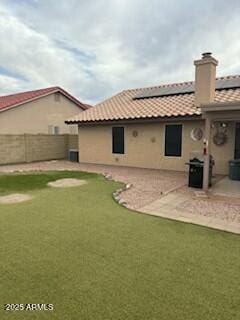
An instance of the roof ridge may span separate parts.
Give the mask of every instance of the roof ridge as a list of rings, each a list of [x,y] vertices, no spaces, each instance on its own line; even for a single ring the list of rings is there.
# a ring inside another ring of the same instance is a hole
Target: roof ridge
[[[87,110],[89,107],[69,93],[69,92],[58,86],[51,86],[53,87],[49,87],[41,89],[33,90],[2,96],[0,96],[0,111],[1,111],[14,107],[18,106],[24,103],[29,102],[54,93],[59,92],[69,99],[81,108]]]
[[[188,84],[190,85],[194,83],[195,81],[191,80],[193,81],[187,81],[177,82],[165,84],[157,85],[155,86],[143,87],[128,89],[121,91],[122,92],[136,91],[141,90],[148,90],[165,87],[180,86]],[[216,77],[216,80],[222,80],[226,79],[240,78],[240,74],[235,74],[237,75],[230,75],[226,76]]]
[[[216,80],[229,79],[236,78],[240,78],[240,74],[236,74],[234,75],[230,75],[226,76],[216,77]]]
[[[100,104],[107,102],[107,101],[112,99],[114,97],[118,96],[127,91],[129,90],[123,90],[119,92],[101,101],[95,104],[94,107],[98,106]]]
[[[163,84],[154,86],[144,87],[135,88],[123,90],[124,92],[131,91],[146,90],[158,88],[163,87],[175,86],[187,84],[191,84],[195,81],[186,81],[182,82],[176,83]]]
[[[52,86],[50,87],[42,88],[33,90],[23,91],[19,92],[6,95],[0,95],[0,98],[15,96],[19,94],[25,94],[35,92],[46,90],[54,90],[58,89],[65,90],[58,86]]]

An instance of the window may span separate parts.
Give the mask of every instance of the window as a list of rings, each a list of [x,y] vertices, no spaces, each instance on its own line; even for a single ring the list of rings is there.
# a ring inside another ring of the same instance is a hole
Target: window
[[[237,159],[240,159],[240,123],[238,123],[236,124],[235,135],[235,157],[233,158]]]
[[[181,157],[182,153],[182,125],[166,125],[165,130],[165,156],[172,156]]]
[[[120,154],[124,154],[124,127],[113,127],[112,130],[112,153]]]
[[[48,128],[48,134],[53,134],[58,135],[60,132],[60,128],[57,126],[49,125]]]

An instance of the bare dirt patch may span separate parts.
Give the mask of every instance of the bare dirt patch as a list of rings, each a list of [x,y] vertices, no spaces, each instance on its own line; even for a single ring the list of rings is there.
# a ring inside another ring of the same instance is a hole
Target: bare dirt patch
[[[9,194],[11,195],[0,196],[0,204],[11,204],[18,203],[30,200],[32,199],[32,196],[25,194]]]
[[[66,179],[61,179],[54,181],[48,183],[48,186],[55,187],[74,187],[83,185],[87,183],[85,180],[83,180],[72,178],[64,178]]]

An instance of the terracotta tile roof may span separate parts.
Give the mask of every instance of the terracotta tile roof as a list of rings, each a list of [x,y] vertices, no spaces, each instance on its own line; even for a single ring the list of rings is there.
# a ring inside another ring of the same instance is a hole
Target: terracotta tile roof
[[[81,113],[66,121],[66,123],[97,122],[100,121],[127,120],[134,119],[141,119],[165,117],[188,116],[201,116],[201,110],[194,105],[194,93],[181,94],[168,96],[140,99],[133,99],[137,94],[147,88],[138,88],[140,89],[125,90],[112,97]],[[215,98],[216,102],[233,101],[240,100],[240,88],[234,89],[216,90],[216,96]],[[186,82],[148,88],[149,89],[153,89],[163,87],[179,86],[189,84],[193,84],[193,82]],[[233,76],[218,78],[221,79],[240,78],[240,74],[239,76]]]
[[[63,89],[59,87],[51,87],[37,90],[18,93],[4,96],[0,96],[0,112],[20,105],[27,102],[37,99],[43,96],[57,92],[61,93],[72,101],[82,109],[85,110],[89,108],[89,105],[86,105],[81,102],[66,91]]]

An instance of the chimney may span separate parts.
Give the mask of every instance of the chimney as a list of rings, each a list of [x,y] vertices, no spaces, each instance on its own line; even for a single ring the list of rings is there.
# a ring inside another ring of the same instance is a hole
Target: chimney
[[[194,61],[194,65],[196,66],[195,73],[195,105],[198,106],[201,104],[213,102],[215,97],[215,93],[216,71],[216,66],[218,65],[218,61],[214,58],[213,58],[211,52],[207,52],[202,54],[202,58],[199,60]]]

